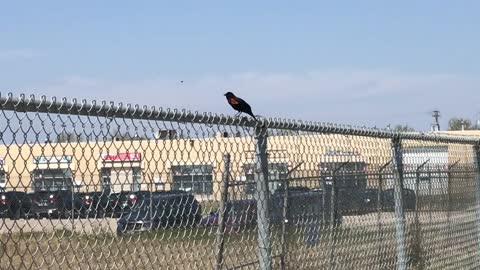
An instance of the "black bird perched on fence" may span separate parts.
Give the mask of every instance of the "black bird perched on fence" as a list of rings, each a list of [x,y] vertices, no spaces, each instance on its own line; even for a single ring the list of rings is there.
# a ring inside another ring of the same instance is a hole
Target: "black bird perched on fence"
[[[226,96],[228,102],[232,107],[234,109],[239,112],[236,116],[238,116],[242,113],[245,113],[251,116],[257,121],[256,117],[254,116],[250,106],[247,102],[240,98],[236,96],[231,92],[228,92],[223,95]]]

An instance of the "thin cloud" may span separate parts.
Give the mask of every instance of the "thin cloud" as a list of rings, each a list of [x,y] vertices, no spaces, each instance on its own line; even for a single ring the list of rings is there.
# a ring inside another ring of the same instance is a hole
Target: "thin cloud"
[[[9,49],[4,50],[0,49],[0,59],[6,60],[9,59],[17,59],[21,58],[22,59],[27,59],[32,58],[34,54],[32,49]]]
[[[62,79],[53,84],[47,85],[35,94],[61,97],[62,96],[111,101],[169,108],[174,108],[232,114],[231,108],[226,104],[223,94],[227,91],[231,91],[246,99],[253,107],[254,113],[267,117],[280,117],[309,120],[384,127],[388,124],[407,123],[419,129],[428,129],[431,118],[428,112],[435,108],[441,110],[445,120],[449,117],[474,114],[478,107],[480,79],[462,74],[454,74],[428,73],[424,74],[385,70],[319,70],[301,73],[270,73],[250,72],[204,76],[193,78],[172,79],[168,78],[155,78],[131,81],[115,81],[75,76]]]

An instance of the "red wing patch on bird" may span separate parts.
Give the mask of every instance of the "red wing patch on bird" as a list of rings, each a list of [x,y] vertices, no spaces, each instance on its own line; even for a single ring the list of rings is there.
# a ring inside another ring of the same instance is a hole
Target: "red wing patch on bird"
[[[240,103],[234,98],[230,98],[229,101],[229,103],[235,105]]]

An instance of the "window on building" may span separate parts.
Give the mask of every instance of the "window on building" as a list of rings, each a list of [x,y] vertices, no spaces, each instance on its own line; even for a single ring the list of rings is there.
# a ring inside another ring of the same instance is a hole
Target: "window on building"
[[[102,189],[105,191],[109,192],[112,190],[111,175],[111,168],[102,168],[101,171]]]
[[[0,190],[4,188],[6,183],[6,175],[5,171],[1,170],[0,171]]]
[[[213,166],[209,165],[183,165],[181,166],[173,166],[172,169],[173,178],[172,185],[172,189],[177,190],[183,190],[191,192],[195,194],[213,194]]]
[[[104,191],[108,191],[116,193],[118,192],[133,191],[133,192],[141,190],[142,175],[142,171],[140,167],[121,167],[117,168],[102,168],[100,173],[102,181],[102,187]]]
[[[66,190],[73,191],[72,173],[70,169],[37,169],[33,171],[33,177],[34,191],[51,191]]]
[[[142,177],[141,173],[142,173],[140,168],[136,167],[135,167],[133,168],[132,169],[133,179],[132,186],[132,190],[135,191],[139,191],[141,188]]]
[[[272,194],[282,183],[283,179],[285,179],[287,175],[288,171],[288,163],[268,163],[269,180],[269,190]],[[255,174],[255,169],[254,164],[246,164],[243,166],[245,177],[245,190],[246,194],[254,194],[256,189]]]

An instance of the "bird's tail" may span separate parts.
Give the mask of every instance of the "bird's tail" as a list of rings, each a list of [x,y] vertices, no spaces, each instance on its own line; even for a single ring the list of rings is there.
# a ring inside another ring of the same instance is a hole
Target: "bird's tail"
[[[256,117],[254,117],[256,116],[252,114],[254,113],[249,113],[249,115],[253,117],[255,121],[258,121]]]

